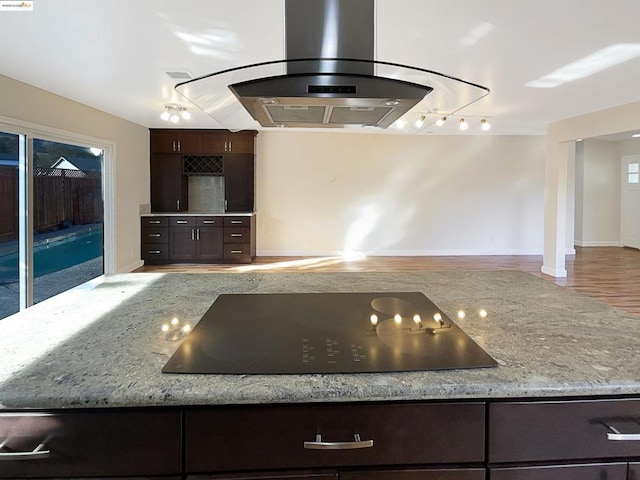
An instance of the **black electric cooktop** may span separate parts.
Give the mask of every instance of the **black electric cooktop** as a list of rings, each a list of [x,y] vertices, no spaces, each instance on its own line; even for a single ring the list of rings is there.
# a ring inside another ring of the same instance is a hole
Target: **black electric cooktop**
[[[472,340],[422,293],[410,292],[386,293],[299,293],[277,294],[223,294],[219,296],[164,367],[164,373],[250,374],[358,373],[363,372],[387,372],[489,367],[497,365],[496,361]]]

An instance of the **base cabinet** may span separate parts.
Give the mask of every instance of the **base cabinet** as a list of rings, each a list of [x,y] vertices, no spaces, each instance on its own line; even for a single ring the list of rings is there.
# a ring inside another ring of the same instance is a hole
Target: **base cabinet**
[[[251,263],[256,254],[256,239],[255,216],[148,216],[141,219],[141,256],[143,261],[148,264],[185,263]]]
[[[488,409],[488,463],[491,480],[638,480],[638,462],[640,455],[640,400],[628,399],[565,401],[540,401],[492,403]]]
[[[79,478],[94,477],[105,478],[126,476],[140,478],[151,478],[162,475],[174,475],[177,479],[181,472],[181,414],[179,410],[112,411],[92,411],[58,411],[0,413],[0,478],[6,479],[33,478]],[[38,452],[33,452],[38,445],[43,445]]]
[[[627,464],[623,462],[619,463],[592,464],[580,465],[552,465],[519,467],[497,468],[490,469],[490,476],[491,480],[627,480]]]
[[[485,468],[469,468],[465,469],[455,468],[440,469],[434,468],[432,469],[414,469],[374,470],[340,471],[319,471],[283,472],[275,471],[271,472],[224,475],[193,475],[187,476],[187,480],[291,480],[485,480]]]

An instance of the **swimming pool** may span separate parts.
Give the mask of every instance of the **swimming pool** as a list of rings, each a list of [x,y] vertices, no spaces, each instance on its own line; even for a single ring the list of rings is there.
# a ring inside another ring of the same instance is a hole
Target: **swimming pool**
[[[34,248],[34,276],[38,277],[62,270],[98,257],[103,256],[103,232],[101,228],[60,238],[39,242]],[[18,269],[19,261],[17,252],[0,256],[0,284],[14,283],[18,281]]]

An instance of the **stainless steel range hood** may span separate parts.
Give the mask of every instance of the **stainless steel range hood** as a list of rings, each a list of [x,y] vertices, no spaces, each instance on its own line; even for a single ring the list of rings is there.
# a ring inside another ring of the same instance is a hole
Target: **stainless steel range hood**
[[[300,127],[304,128],[367,127],[387,128],[410,111],[418,110],[438,116],[449,115],[488,94],[487,88],[429,70],[374,60],[375,38],[374,34],[375,12],[374,0],[285,0],[286,60],[265,62],[231,69],[198,78],[176,85],[176,90],[230,130],[256,128],[256,122],[263,127]]]

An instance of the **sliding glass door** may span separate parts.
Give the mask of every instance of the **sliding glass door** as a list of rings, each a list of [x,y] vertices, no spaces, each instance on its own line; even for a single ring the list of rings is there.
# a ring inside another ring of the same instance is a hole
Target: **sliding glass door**
[[[99,149],[21,135],[0,132],[0,319],[38,302],[86,282],[104,273],[104,259],[103,152]]]
[[[103,260],[103,211],[102,188],[102,150],[39,139],[33,139],[33,192],[31,198],[33,206],[33,298],[36,303],[81,284],[104,273]]]
[[[0,319],[19,311],[20,307],[19,268],[19,173],[20,139],[18,135],[0,132]]]

